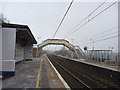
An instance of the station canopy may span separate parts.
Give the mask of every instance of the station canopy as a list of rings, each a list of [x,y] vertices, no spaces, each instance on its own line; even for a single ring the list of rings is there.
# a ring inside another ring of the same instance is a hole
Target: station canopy
[[[35,44],[37,44],[37,42],[34,37],[29,27],[26,25],[13,24],[7,23],[2,23],[2,27],[5,28],[16,28],[16,43],[21,43],[22,46],[24,46],[28,43]]]

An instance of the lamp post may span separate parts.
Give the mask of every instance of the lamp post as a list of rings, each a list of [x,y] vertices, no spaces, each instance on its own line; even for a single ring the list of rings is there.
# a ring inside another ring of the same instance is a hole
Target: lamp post
[[[89,40],[93,42],[93,51],[94,49],[94,40],[92,39]]]

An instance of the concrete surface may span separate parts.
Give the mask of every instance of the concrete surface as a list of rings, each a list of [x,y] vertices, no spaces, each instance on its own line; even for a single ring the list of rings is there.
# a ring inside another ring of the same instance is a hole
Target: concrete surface
[[[45,54],[44,61],[44,62],[47,68],[46,69],[48,74],[47,75],[50,88],[65,88],[65,87],[58,77],[58,76],[48,61],[48,59]]]
[[[25,63],[22,62],[16,65],[16,72],[15,76],[10,77],[4,80],[2,80],[2,87],[5,88],[34,88],[35,86],[36,81],[37,77],[37,73],[38,73],[40,63],[40,59],[35,59],[32,61],[25,61]]]
[[[22,62],[16,65],[16,72],[15,76],[10,77],[3,80],[2,81],[2,88],[65,88],[64,86],[58,77],[56,73],[50,64],[44,54],[43,56],[42,56],[39,58],[33,59],[33,61],[25,61],[24,63]],[[36,87],[37,83],[40,86],[38,87]],[[39,81],[38,83],[35,82]],[[41,71],[40,69],[41,66]],[[39,75],[39,79],[38,77]]]
[[[120,65],[110,65],[103,62],[96,62],[92,60],[81,59],[77,59],[69,58],[68,59],[80,62],[88,64],[99,67],[104,68],[111,70],[120,72]],[[68,58],[67,57],[59,55],[57,55],[64,58]]]

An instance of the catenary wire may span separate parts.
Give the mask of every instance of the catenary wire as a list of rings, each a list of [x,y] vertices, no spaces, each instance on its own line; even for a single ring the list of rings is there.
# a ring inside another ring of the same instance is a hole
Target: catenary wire
[[[103,5],[104,5],[107,0],[106,0],[95,9],[87,16],[80,22],[74,27],[72,28],[70,32],[80,25],[81,24],[88,18],[96,11]],[[68,31],[68,33],[69,33],[69,32]],[[65,36],[64,35],[64,37],[65,37]]]
[[[101,39],[94,41],[94,43],[95,43],[106,40],[114,38],[119,37],[120,35],[117,35],[113,36]],[[86,45],[91,44],[91,41],[90,43],[86,43]]]
[[[64,20],[68,12],[72,5],[74,0],[72,0],[69,6],[62,19],[59,25],[52,38],[53,39],[57,33],[59,29],[62,24],[62,23]]]
[[[102,32],[98,33],[95,34],[89,37],[83,39],[83,40],[87,40],[89,38],[93,38],[97,36],[101,36],[99,35],[104,34],[110,32],[114,30],[117,30],[120,26],[118,26],[113,28],[112,28]]]
[[[67,37],[74,33],[75,32],[80,29],[88,23],[97,17],[105,11],[117,3],[119,0],[117,0],[117,1],[113,3],[103,10],[90,19],[79,27],[73,31],[69,34],[68,33]]]

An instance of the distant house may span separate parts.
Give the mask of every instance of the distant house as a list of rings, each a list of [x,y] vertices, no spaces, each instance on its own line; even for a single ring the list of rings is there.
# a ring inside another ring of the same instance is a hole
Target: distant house
[[[1,53],[0,51],[1,56],[0,57],[2,61],[2,74],[4,75],[8,74],[12,73],[11,74],[15,73],[15,63],[18,63],[24,60],[32,60],[32,52],[33,44],[37,44],[37,42],[34,37],[30,29],[27,25],[22,25],[14,24],[6,23],[2,23],[2,29],[0,29],[0,47]]]

